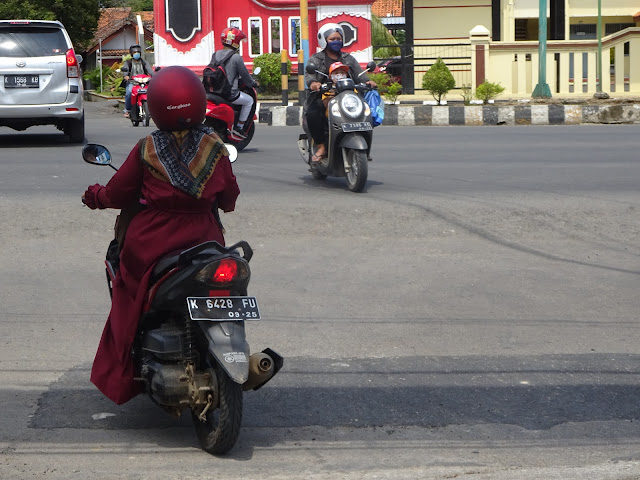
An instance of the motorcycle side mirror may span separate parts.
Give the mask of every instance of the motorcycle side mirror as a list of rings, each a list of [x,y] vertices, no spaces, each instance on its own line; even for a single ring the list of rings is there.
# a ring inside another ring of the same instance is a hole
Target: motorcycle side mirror
[[[96,165],[111,166],[111,162],[112,160],[111,155],[108,149],[102,145],[89,143],[84,146],[82,150],[82,156],[85,162]]]
[[[370,72],[374,72],[377,66],[375,62],[371,61],[367,64],[367,71]]]
[[[156,72],[160,71],[162,67],[158,66],[156,67],[155,67],[154,71]]]
[[[316,65],[312,63],[308,63],[306,67],[305,66],[305,71],[310,74],[315,74],[317,69]]]
[[[259,75],[262,69],[258,66],[259,67],[254,68],[253,73],[255,75]]]
[[[237,160],[238,156],[238,152],[237,148],[233,145],[226,142],[225,146],[229,154],[229,159],[231,163],[233,163]]]

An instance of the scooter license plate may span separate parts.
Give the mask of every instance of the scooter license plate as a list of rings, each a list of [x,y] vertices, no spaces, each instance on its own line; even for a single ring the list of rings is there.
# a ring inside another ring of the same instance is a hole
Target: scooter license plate
[[[342,128],[343,132],[366,131],[372,130],[372,124],[369,122],[356,122],[354,123],[346,123],[342,124]]]
[[[189,313],[191,320],[198,321],[227,321],[250,320],[260,320],[260,315],[256,298],[254,297],[187,297],[187,304]]]

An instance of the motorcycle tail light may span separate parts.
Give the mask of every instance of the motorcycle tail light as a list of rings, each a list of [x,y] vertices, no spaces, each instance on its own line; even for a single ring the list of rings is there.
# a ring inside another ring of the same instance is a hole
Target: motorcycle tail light
[[[75,53],[73,49],[69,49],[66,53],[67,74],[68,78],[78,78],[79,74],[79,67],[77,59]]]
[[[195,277],[198,281],[209,284],[218,285],[244,281],[248,278],[249,273],[247,265],[245,263],[232,258],[225,258],[208,264],[199,271]]]

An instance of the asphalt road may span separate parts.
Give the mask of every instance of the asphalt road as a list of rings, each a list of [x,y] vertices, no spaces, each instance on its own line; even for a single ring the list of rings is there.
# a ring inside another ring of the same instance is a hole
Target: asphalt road
[[[223,216],[228,244],[244,238],[254,247],[250,293],[258,297],[263,320],[249,325],[249,341],[255,351],[269,346],[285,356],[285,368],[265,388],[245,395],[245,414],[239,443],[227,457],[213,457],[200,451],[189,418],[171,418],[142,396],[119,408],[103,398],[89,382],[89,370],[109,307],[102,263],[116,212],[82,209],[79,198],[88,184],[109,181],[112,170],[82,163],[79,146],[69,145],[53,127],[38,127],[20,133],[0,127],[0,406],[0,479],[100,479],[446,479],[625,479],[640,478],[640,354],[638,326],[640,271],[640,167],[637,126],[505,127],[383,127],[376,129],[367,190],[361,194],[349,193],[343,179],[313,180],[296,150],[297,128],[259,125],[254,141],[233,166],[242,192],[235,212]],[[87,104],[87,141],[108,145],[118,165],[148,128],[132,126],[106,104]]]

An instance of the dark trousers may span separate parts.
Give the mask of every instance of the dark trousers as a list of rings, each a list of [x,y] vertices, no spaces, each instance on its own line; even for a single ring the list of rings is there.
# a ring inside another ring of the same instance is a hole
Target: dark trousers
[[[326,109],[318,95],[318,98],[310,102],[307,107],[306,116],[307,124],[312,137],[316,145],[321,143],[326,145],[328,138],[328,121],[325,114]]]

